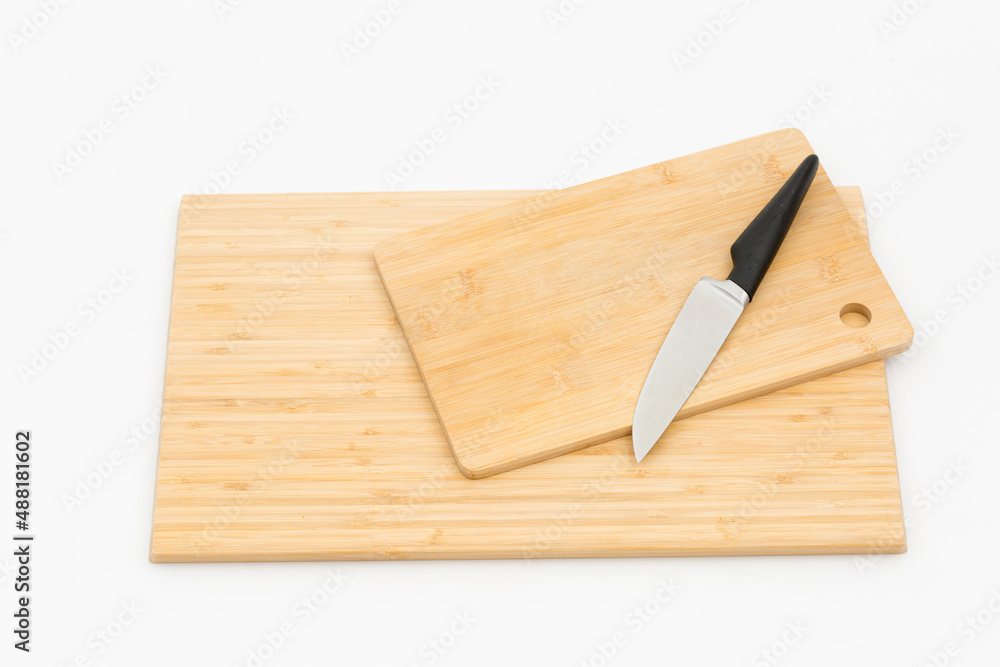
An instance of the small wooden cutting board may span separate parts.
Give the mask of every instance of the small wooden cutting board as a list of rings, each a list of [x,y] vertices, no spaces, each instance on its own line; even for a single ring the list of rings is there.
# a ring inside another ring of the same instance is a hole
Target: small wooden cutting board
[[[630,433],[636,399],[653,360],[681,306],[700,276],[725,278],[731,267],[729,247],[805,156],[814,152],[799,130],[782,130],[433,226],[380,242],[374,249],[378,268],[446,435],[463,473],[474,479],[489,476]],[[913,330],[821,166],[787,238],[762,285],[708,371],[678,415],[680,419],[898,353],[909,346]],[[863,313],[871,318],[866,327],[854,328]]]
[[[371,260],[373,244],[395,234],[524,199],[537,193],[524,192],[390,193],[326,195],[231,195],[185,198],[180,214],[150,557],[155,562],[464,558],[508,558],[900,552],[906,546],[883,362],[875,362],[675,423],[641,465],[635,463],[627,437],[485,480],[470,480],[459,473]],[[844,193],[859,216],[864,212],[857,188]]]

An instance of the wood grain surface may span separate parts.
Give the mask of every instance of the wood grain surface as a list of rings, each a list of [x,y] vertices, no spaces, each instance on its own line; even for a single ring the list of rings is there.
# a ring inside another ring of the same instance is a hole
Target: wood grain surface
[[[518,201],[537,192],[503,192],[276,195],[231,195],[185,198],[180,214],[150,559],[154,562],[782,554],[900,552],[905,545],[884,368],[879,361],[676,422],[642,464],[635,464],[628,436],[488,479],[471,481],[459,472],[372,263],[374,243],[401,232]],[[861,215],[860,196],[850,192],[852,207]]]
[[[481,478],[629,434],[637,397],[654,358],[680,308],[701,275],[724,279],[731,269],[729,247],[811,149],[800,131],[783,130],[479,213],[380,242],[375,251],[378,267],[456,459],[467,477]],[[903,351],[909,346],[913,330],[821,166],[791,230],[766,278],[707,372],[678,415],[679,419]],[[870,311],[871,323],[861,329],[845,326],[839,315],[844,308]]]

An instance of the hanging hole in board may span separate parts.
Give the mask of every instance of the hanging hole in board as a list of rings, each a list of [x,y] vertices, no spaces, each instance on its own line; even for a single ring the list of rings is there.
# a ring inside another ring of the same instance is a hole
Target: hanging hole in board
[[[868,325],[871,321],[872,315],[870,310],[864,305],[857,303],[849,303],[842,308],[840,312],[840,320],[847,326],[853,328],[862,328]]]

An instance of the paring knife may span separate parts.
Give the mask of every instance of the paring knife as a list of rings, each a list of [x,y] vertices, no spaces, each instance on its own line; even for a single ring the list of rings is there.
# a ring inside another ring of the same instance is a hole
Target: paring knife
[[[815,176],[819,164],[816,155],[809,155],[731,246],[733,268],[725,282],[703,276],[696,284],[670,329],[654,361],[640,393],[633,419],[632,439],[636,460],[640,462],[663,434],[709,367],[745,308],[754,295],[786,235]]]

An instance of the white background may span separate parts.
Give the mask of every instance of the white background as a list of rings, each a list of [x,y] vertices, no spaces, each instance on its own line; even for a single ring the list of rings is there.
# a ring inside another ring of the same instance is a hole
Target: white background
[[[908,2],[892,31],[893,2],[761,0],[696,3],[588,0],[554,23],[558,2],[405,1],[386,28],[348,62],[341,47],[388,2],[234,1],[228,12],[212,0],[54,2],[6,0],[1,15],[0,276],[3,363],[0,438],[0,540],[11,534],[14,430],[31,428],[34,442],[34,651],[26,656],[11,649],[12,557],[0,548],[0,664],[246,665],[269,631],[292,619],[296,632],[265,665],[431,664],[421,647],[449,630],[454,614],[468,611],[476,621],[434,664],[922,665],[953,640],[959,652],[938,664],[994,665],[1000,652],[1000,613],[968,639],[962,624],[1000,594],[998,390],[998,279],[992,264],[1000,252],[996,183],[1000,8],[989,1]],[[910,518],[909,553],[869,562],[853,557],[811,557],[304,564],[151,565],[147,561],[157,440],[154,424],[162,389],[176,217],[180,195],[203,190],[231,159],[241,167],[225,192],[387,190],[386,173],[442,120],[449,107],[473,92],[484,75],[500,84],[400,188],[405,189],[541,188],[566,169],[578,183],[772,130],[794,112],[834,183],[865,188],[874,254],[919,333],[911,357],[888,365],[903,501]],[[136,427],[145,438],[85,502],[70,510],[63,500]],[[296,600],[321,587],[331,567],[351,579],[305,624],[290,612]],[[660,578],[672,579],[682,590],[637,632],[624,621],[630,610],[655,594]],[[17,369],[71,322],[81,329],[37,376],[24,380]],[[107,117],[112,131],[69,174],[55,166]],[[250,160],[240,144],[266,126],[276,108],[295,118]],[[584,169],[577,149],[617,118],[626,129]],[[126,271],[129,284],[90,320],[79,309],[111,283],[115,271]],[[132,604],[141,608],[135,621],[99,653],[96,635]],[[622,630],[628,642],[605,662],[596,647]],[[882,209],[872,204],[897,179],[902,193]],[[674,58],[699,37],[704,45],[688,64]],[[788,622],[805,628],[792,646],[781,647]],[[124,116],[121,95],[144,97]],[[143,80],[147,66],[163,71],[163,81]],[[926,151],[933,162],[922,169],[912,159]],[[759,653],[776,643],[777,664]],[[946,474],[953,463],[968,469],[959,476]],[[727,8],[729,24],[712,23]]]

